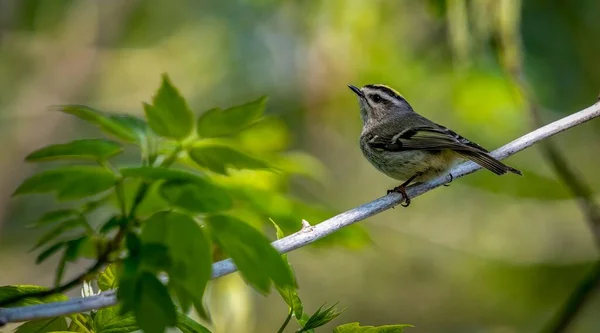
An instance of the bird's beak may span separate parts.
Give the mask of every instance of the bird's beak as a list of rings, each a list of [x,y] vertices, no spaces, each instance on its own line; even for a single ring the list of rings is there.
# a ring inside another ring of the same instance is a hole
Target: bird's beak
[[[364,95],[360,88],[357,87],[352,85],[348,85],[349,88],[356,94],[361,98],[364,98]]]

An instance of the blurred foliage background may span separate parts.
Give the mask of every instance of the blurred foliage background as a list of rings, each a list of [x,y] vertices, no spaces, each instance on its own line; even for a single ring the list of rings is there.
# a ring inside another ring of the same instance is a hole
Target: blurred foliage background
[[[81,103],[108,111],[142,115],[141,101],[148,100],[159,84],[161,73],[167,72],[197,114],[215,106],[228,107],[268,94],[267,113],[273,117],[269,124],[242,137],[246,146],[261,150],[307,151],[322,161],[322,165],[306,155],[295,154],[287,167],[312,170],[310,179],[294,179],[286,191],[321,208],[297,209],[299,205],[271,198],[267,204],[289,219],[288,232],[299,226],[302,217],[313,223],[382,195],[396,183],[376,171],[361,155],[357,142],[361,127],[357,101],[346,84],[384,83],[398,89],[419,112],[492,150],[532,129],[530,117],[522,96],[502,67],[502,36],[512,35],[519,39],[524,72],[549,122],[593,104],[600,91],[600,2],[595,0],[561,1],[528,0],[326,1],[246,0],[227,1],[155,0],[0,0],[0,137],[3,143],[0,166],[0,284],[51,284],[55,262],[34,266],[35,254],[27,252],[37,235],[23,227],[54,204],[42,196],[37,201],[13,200],[9,197],[21,180],[35,170],[22,159],[31,151],[47,144],[99,136],[90,126],[57,112],[47,111],[48,105]],[[559,182],[535,146],[506,161],[524,172],[525,177],[496,177],[484,170],[417,199],[408,209],[389,210],[335,236],[321,246],[301,249],[290,254],[305,306],[315,309],[326,301],[347,308],[338,323],[357,321],[371,325],[406,323],[416,325],[415,332],[530,332],[539,330],[552,317],[598,254],[583,216],[566,187]],[[286,307],[276,293],[265,299],[247,288],[236,274],[216,281],[211,287],[211,305],[219,332],[274,332],[286,315]],[[553,138],[579,175],[593,188],[599,188],[600,122],[594,121]],[[571,327],[571,332],[598,332],[600,300],[597,294]],[[256,175],[246,180],[265,187],[281,186]]]

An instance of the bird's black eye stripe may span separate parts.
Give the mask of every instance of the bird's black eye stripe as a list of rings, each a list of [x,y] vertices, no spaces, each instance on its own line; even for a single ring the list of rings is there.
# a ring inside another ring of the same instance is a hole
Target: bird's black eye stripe
[[[378,94],[372,94],[369,96],[372,101],[376,103],[379,103],[383,101],[383,98]]]

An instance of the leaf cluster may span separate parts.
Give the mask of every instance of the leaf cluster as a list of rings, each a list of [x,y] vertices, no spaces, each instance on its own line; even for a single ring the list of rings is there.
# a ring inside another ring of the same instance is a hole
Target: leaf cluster
[[[268,237],[259,230],[267,219],[273,217],[283,222],[282,227],[297,231],[302,217],[324,215],[326,210],[294,199],[286,193],[291,175],[300,175],[318,181],[319,163],[306,154],[283,152],[283,144],[269,144],[270,135],[281,138],[282,127],[265,114],[266,98],[262,97],[250,102],[224,109],[214,108],[196,116],[167,76],[163,74],[162,83],[151,102],[143,103],[145,119],[129,115],[112,114],[81,105],[58,106],[53,109],[75,116],[99,128],[108,138],[84,139],[42,147],[28,155],[26,161],[34,163],[51,163],[49,167],[24,180],[13,195],[52,193],[58,202],[68,206],[44,213],[30,228],[46,229],[33,248],[39,252],[36,262],[40,263],[55,255],[60,255],[53,289],[30,286],[10,286],[0,288],[0,307],[26,305],[65,299],[61,292],[75,285],[83,284],[83,296],[94,295],[93,287],[88,281],[94,280],[100,292],[117,288],[119,306],[66,316],[28,322],[16,329],[19,333],[52,331],[122,333],[140,330],[151,333],[161,333],[171,326],[183,332],[210,332],[207,328],[194,321],[187,315],[192,309],[209,324],[210,313],[204,304],[205,292],[210,279],[213,262],[227,256],[233,260],[247,284],[265,296],[274,286],[290,308],[290,317],[295,315],[301,327],[297,332],[311,332],[342,314],[333,307],[320,308],[311,316],[304,312],[293,271],[285,255],[280,255],[272,246]],[[63,283],[63,275],[67,265],[83,258],[95,260],[95,264],[73,280]],[[114,162],[124,152],[127,145],[137,147],[140,156],[138,163],[121,165]],[[274,223],[278,239],[284,236],[282,228]],[[258,145],[255,136],[262,136]]]

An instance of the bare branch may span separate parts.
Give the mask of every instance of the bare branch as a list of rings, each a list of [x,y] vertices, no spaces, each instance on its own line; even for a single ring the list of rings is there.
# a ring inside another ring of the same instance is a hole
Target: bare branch
[[[392,193],[385,196],[340,214],[313,226],[273,242],[273,246],[281,253],[285,253],[307,245],[330,234],[342,228],[377,214],[399,204],[402,199],[400,194]],[[0,324],[52,317],[87,311],[117,305],[116,293],[112,291],[107,291],[98,295],[84,298],[77,298],[61,302],[14,308],[0,309]],[[492,152],[493,156],[499,159],[503,159],[525,149],[538,142],[600,116],[600,102],[597,103],[583,110],[556,121],[527,134]],[[410,187],[407,191],[408,195],[413,198],[447,183],[447,177],[443,176],[429,182]],[[226,259],[213,264],[212,269],[212,278],[215,279],[236,271],[237,269],[230,259]],[[454,179],[462,177],[482,168],[473,162],[467,162],[452,168],[451,173]]]

